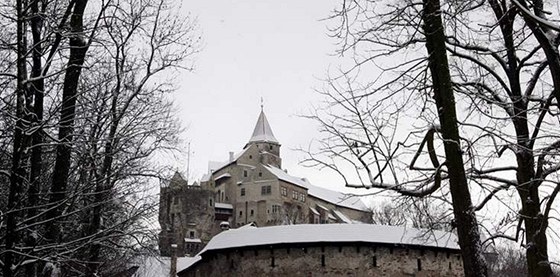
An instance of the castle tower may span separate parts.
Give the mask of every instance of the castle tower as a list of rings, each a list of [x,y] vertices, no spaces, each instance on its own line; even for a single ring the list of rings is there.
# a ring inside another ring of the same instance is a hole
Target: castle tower
[[[281,169],[280,147],[281,145],[275,137],[270,126],[261,105],[261,112],[259,116],[252,135],[248,142],[243,149],[245,149],[254,145],[258,148],[260,155],[260,162],[264,164],[270,165]]]

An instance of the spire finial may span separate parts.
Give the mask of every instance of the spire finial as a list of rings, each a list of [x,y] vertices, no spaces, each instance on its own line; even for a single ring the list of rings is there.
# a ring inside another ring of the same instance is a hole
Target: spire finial
[[[264,106],[264,101],[262,96],[261,99],[261,112],[265,109],[263,108]]]

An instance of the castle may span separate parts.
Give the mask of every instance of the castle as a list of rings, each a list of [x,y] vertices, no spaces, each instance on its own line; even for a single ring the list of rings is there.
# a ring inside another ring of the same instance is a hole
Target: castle
[[[209,242],[211,238],[225,229],[251,224],[258,226],[266,226],[298,224],[358,223],[371,221],[371,215],[361,199],[313,185],[306,179],[289,175],[281,166],[280,144],[274,135],[262,108],[253,133],[243,150],[236,154],[230,151],[228,160],[221,163],[209,162],[209,171],[197,184],[189,185],[178,172],[169,181],[162,183],[160,191],[159,222],[162,230],[159,236],[159,245],[161,254],[168,257],[171,253],[171,244],[176,244],[178,256],[197,254]]]

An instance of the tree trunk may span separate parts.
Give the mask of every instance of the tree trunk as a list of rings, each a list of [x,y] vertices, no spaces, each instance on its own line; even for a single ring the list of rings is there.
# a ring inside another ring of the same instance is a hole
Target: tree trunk
[[[522,205],[521,216],[524,221],[526,245],[527,268],[530,276],[552,276],[552,271],[548,257],[546,230],[548,225],[548,221],[540,212],[540,207],[539,186],[541,182],[537,181],[534,169],[534,158],[531,150],[526,148],[516,154],[518,163],[517,178],[518,185],[517,190],[521,199]]]
[[[511,100],[514,110],[512,120],[517,139],[516,143],[519,150],[516,154],[517,166],[517,189],[522,205],[521,216],[524,221],[527,246],[526,252],[528,271],[531,276],[550,276],[552,272],[548,259],[546,231],[548,220],[539,216],[540,202],[538,188],[541,182],[535,172],[533,145],[535,143],[531,139],[527,114],[528,106],[520,85],[519,67],[514,38],[514,24],[516,13],[512,10],[507,10],[495,0],[490,1],[497,21],[500,25],[507,53],[507,66],[506,71],[511,89]],[[552,51],[548,39],[537,25],[528,18],[528,25],[541,45],[546,55],[555,87],[560,88],[560,59],[558,52]],[[560,101],[560,92],[556,89],[554,93],[556,99]],[[537,4],[534,9],[539,9]]]
[[[83,14],[88,2],[87,0],[77,0],[74,5],[72,14],[70,20],[71,37],[70,38],[70,54],[65,74],[61,111],[58,134],[59,143],[56,152],[56,159],[53,174],[53,180],[51,186],[51,193],[49,201],[50,205],[50,209],[47,215],[47,219],[55,220],[49,226],[45,236],[47,240],[54,242],[58,241],[59,229],[57,218],[62,215],[61,201],[67,196],[67,186],[71,162],[71,158],[75,113],[75,107],[77,96],[77,90],[81,72],[88,46],[87,42],[83,35]]]
[[[25,161],[25,154],[27,146],[25,132],[26,111],[27,93],[25,87],[25,82],[27,78],[26,63],[26,59],[27,45],[25,33],[25,7],[24,0],[16,0],[17,26],[17,75],[16,98],[16,125],[14,131],[14,136],[12,154],[12,160],[10,176],[10,185],[8,195],[8,200],[6,214],[6,225],[5,248],[3,267],[3,276],[7,277],[11,277],[15,275],[13,267],[15,261],[13,251],[14,246],[21,240],[20,234],[16,231],[19,213],[18,211],[21,198],[20,194],[22,190],[26,176]]]
[[[28,209],[27,216],[28,222],[32,224],[35,220],[31,219],[37,215],[37,207],[39,204],[38,194],[40,190],[41,180],[43,152],[42,153],[43,133],[41,125],[43,120],[44,79],[40,77],[42,73],[42,55],[43,50],[42,43],[42,32],[43,18],[39,11],[39,1],[32,1],[30,8],[32,14],[30,19],[32,36],[33,40],[31,78],[35,81],[31,81],[30,92],[34,97],[33,116],[32,121],[37,128],[32,135],[31,150],[32,148],[29,185],[27,196]],[[35,238],[36,227],[31,227],[27,230],[26,241],[26,245],[32,250],[37,242]],[[37,275],[36,268],[36,263],[29,263],[26,267],[26,276],[32,277]]]
[[[462,254],[465,276],[487,276],[487,268],[483,258],[477,221],[472,205],[468,184],[464,169],[456,114],[454,97],[446,51],[445,38],[441,15],[439,0],[423,0],[424,7],[423,16],[427,52],[429,56],[428,61],[433,83],[433,90],[441,126],[441,132],[443,137],[446,160],[450,182],[450,189],[459,242]]]

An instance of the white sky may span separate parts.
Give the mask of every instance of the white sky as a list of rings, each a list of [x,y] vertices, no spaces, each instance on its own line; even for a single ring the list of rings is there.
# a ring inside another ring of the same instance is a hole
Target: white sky
[[[291,175],[307,177],[313,184],[342,189],[341,180],[336,175],[298,165],[304,155],[293,149],[307,146],[318,134],[316,123],[296,116],[305,113],[322,98],[313,90],[320,87],[329,67],[336,66],[337,58],[333,57],[335,40],[328,37],[327,22],[323,21],[335,7],[336,0],[287,0],[283,1],[271,0],[249,1],[214,0],[210,1],[189,1],[183,3],[183,9],[197,17],[203,35],[204,47],[197,59],[194,73],[182,73],[177,99],[182,121],[187,126],[186,139],[191,142],[190,180],[199,179],[207,170],[208,160],[220,161],[227,160],[229,151],[239,152],[250,138],[260,110],[260,98],[264,98],[264,109],[275,136],[282,145],[281,152],[284,167]],[[186,172],[186,159],[179,162],[180,170]]]

